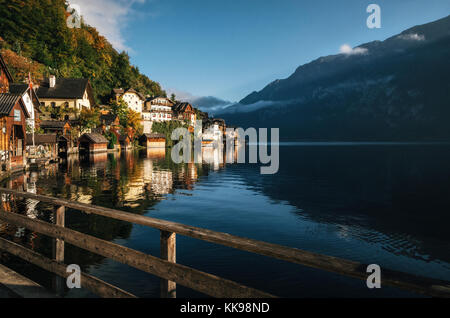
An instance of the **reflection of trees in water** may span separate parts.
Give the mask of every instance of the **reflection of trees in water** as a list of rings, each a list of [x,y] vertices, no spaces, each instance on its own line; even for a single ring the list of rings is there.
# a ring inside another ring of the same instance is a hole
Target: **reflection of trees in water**
[[[347,234],[372,243],[379,243],[387,250],[392,253],[428,261],[439,260],[450,262],[450,233],[447,228],[450,220],[450,149],[444,147],[422,146],[371,146],[367,147],[280,147],[280,172],[273,176],[260,175],[257,167],[246,169],[236,169],[236,173],[242,174],[249,186],[277,201],[286,201],[297,207],[299,216],[318,222],[339,225],[347,230]]]
[[[144,214],[153,206],[179,189],[193,189],[195,183],[203,176],[208,174],[210,166],[205,164],[175,164],[168,155],[160,151],[128,152],[86,157],[70,156],[61,164],[52,166],[48,169],[31,172],[11,178],[8,182],[3,182],[2,186],[94,205],[123,210],[131,213]],[[66,227],[96,237],[109,241],[129,238],[132,230],[132,224],[92,214],[66,209]],[[0,236],[23,245],[51,258],[52,254],[53,239],[12,225],[0,223]],[[34,200],[17,199],[13,201],[9,200],[2,201],[3,208],[18,213],[24,213],[30,217],[49,222],[54,222],[54,207]],[[86,272],[91,265],[102,264],[104,258],[66,243],[65,252],[65,264],[77,264]],[[51,288],[51,275],[14,257],[8,256],[16,269],[46,286]]]

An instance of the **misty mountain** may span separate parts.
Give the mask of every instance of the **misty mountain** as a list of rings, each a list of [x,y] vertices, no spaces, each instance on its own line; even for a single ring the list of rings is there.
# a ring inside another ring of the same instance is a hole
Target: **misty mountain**
[[[340,54],[323,57],[299,67],[290,77],[272,82],[260,91],[252,93],[230,108],[221,116],[234,125],[245,127],[279,127],[282,139],[347,140],[450,140],[450,16],[434,22],[414,27],[383,41],[376,41],[364,44]]]
[[[205,112],[211,112],[213,113],[218,110],[222,109],[227,106],[231,104],[232,104],[232,102],[224,100],[221,99],[216,97],[210,96],[204,96],[200,97],[194,97],[189,101],[195,105],[195,107],[196,107]]]

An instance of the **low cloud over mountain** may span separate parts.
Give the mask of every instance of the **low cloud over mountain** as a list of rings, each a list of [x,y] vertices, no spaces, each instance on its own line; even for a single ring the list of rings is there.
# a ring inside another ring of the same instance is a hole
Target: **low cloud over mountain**
[[[168,96],[175,94],[177,100],[191,103],[195,107],[201,110],[212,114],[217,113],[221,111],[234,103],[226,100],[225,100],[212,96],[195,96],[187,92],[182,91],[174,89],[168,89]]]

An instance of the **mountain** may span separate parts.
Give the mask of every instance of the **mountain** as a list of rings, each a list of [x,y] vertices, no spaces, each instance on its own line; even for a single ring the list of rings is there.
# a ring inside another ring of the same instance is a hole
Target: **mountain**
[[[348,48],[343,53],[320,58],[300,67],[288,78],[274,81],[258,92],[253,92],[221,115],[226,120],[241,127],[279,127],[282,139],[329,140],[450,140],[450,16],[434,22],[414,27],[383,41],[376,41],[364,44],[352,49]]]
[[[60,77],[77,78],[90,78],[97,103],[108,103],[112,88],[119,87],[132,87],[146,95],[166,95],[159,83],[151,80],[145,75],[140,73],[138,67],[131,65],[127,52],[117,52],[105,37],[101,36],[96,29],[83,23],[80,28],[68,28],[66,20],[70,14],[66,11],[67,5],[65,0],[0,0],[0,46],[1,52],[16,81],[22,82],[30,71],[35,82],[50,74]]]

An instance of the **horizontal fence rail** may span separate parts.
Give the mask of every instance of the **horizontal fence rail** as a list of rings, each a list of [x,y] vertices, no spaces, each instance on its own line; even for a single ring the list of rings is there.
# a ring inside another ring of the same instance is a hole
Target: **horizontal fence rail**
[[[0,212],[0,220],[21,226],[115,260],[155,275],[162,278],[161,289],[163,297],[174,297],[176,283],[215,297],[239,297],[260,298],[275,297],[270,294],[209,274],[181,265],[176,263],[175,250],[175,233],[185,236],[293,263],[364,280],[368,277],[366,264],[279,245],[236,236],[228,234],[134,214],[122,211],[75,202],[57,198],[13,190],[0,188],[0,193],[31,199],[51,204],[59,208],[64,207],[84,212],[141,225],[147,226],[161,231],[161,258],[149,255],[60,226],[28,218],[24,216],[8,212]],[[383,268],[382,273],[382,285],[387,285],[435,297],[450,297],[450,282],[436,279],[422,277]],[[0,249],[7,245],[2,239],[0,243]]]

